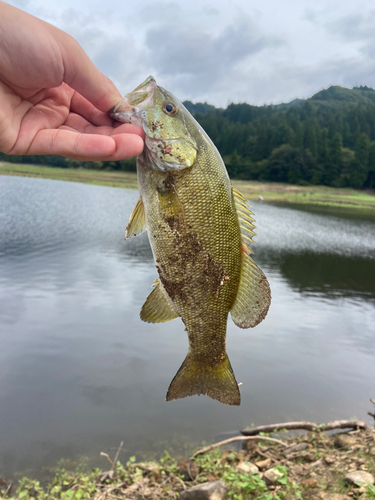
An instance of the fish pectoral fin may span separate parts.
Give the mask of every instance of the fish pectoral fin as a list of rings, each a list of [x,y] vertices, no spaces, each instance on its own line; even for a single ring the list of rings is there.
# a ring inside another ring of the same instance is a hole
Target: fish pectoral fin
[[[146,230],[146,221],[144,208],[143,203],[141,198],[139,198],[132,212],[127,226],[125,232],[125,240],[129,239],[142,233]]]
[[[170,321],[179,317],[173,308],[172,302],[167,295],[158,279],[154,283],[155,288],[154,289],[147,298],[141,310],[140,315],[141,320],[150,323],[158,323]]]
[[[232,199],[237,212],[240,227],[242,247],[241,250],[241,270],[238,290],[236,298],[230,311],[233,320],[236,325],[241,328],[248,328],[253,327],[260,323],[265,317],[269,309],[271,298],[271,293],[269,284],[265,275],[250,256],[253,253],[249,246],[253,241],[251,236],[255,235],[252,215],[253,215],[247,202],[241,193],[232,187]]]
[[[271,298],[271,293],[268,281],[262,270],[258,267],[250,256],[243,252],[242,255],[242,265],[238,290],[235,301],[230,311],[232,319],[237,326],[241,328],[248,328],[253,327],[260,323],[265,317],[269,309]]]
[[[220,362],[214,365],[210,364],[208,360],[204,361],[196,361],[189,352],[183,363],[171,383],[167,393],[166,400],[169,401],[196,395],[206,395],[213,399],[225,404],[239,406],[241,401],[241,398],[238,385],[228,357],[226,354]]]

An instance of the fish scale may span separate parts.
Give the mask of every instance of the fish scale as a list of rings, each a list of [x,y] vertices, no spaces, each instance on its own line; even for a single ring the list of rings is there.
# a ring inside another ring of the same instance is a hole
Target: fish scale
[[[240,404],[239,388],[226,352],[226,332],[228,312],[239,327],[246,328],[256,326],[266,315],[270,302],[270,291],[267,279],[252,259],[250,246],[254,232],[253,219],[246,201],[232,186],[220,155],[210,139],[186,109],[174,96],[157,85],[154,78],[150,77],[125,98],[112,110],[112,116],[121,121],[142,125],[146,134],[145,149],[136,161],[140,198],[130,218],[125,235],[126,239],[147,230],[159,277],[141,311],[141,320],[153,323],[162,322],[181,317],[189,340],[189,350],[184,362],[171,383],[167,393],[167,401],[203,393],[223,403],[234,405]]]

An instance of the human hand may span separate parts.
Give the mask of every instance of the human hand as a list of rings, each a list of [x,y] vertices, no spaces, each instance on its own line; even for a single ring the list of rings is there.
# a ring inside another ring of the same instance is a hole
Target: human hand
[[[112,82],[99,71],[76,41],[66,33],[28,14],[5,3],[0,0],[0,151],[9,154],[21,155],[56,154],[83,161],[114,161],[135,156],[142,151],[144,134],[141,128],[128,124],[120,124],[111,119],[107,113],[122,97]]]

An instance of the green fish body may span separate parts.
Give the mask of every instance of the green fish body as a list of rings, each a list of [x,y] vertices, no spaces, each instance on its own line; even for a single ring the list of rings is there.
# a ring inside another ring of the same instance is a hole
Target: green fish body
[[[250,247],[254,233],[253,218],[246,201],[240,193],[233,188],[220,155],[210,139],[193,117],[174,96],[157,85],[154,78],[150,77],[125,98],[111,111],[111,116],[117,120],[142,125],[146,133],[145,148],[137,160],[137,170],[140,198],[130,218],[125,235],[126,239],[147,230],[159,277],[141,311],[141,320],[152,323],[165,322],[181,316],[189,339],[189,350],[185,360],[170,385],[167,395],[168,400],[203,394],[228,405],[240,405],[240,392],[226,352],[226,325],[229,311],[235,324],[242,328],[254,327],[265,318],[270,304],[270,288],[265,276],[252,259]]]

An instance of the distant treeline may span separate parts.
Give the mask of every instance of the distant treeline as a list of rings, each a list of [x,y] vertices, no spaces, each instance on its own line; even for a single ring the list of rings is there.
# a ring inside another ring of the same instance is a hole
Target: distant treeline
[[[223,157],[229,173],[232,178],[290,183],[295,184],[320,184],[338,187],[375,188],[375,90],[367,87],[357,87],[350,89],[334,86],[315,94],[312,98],[305,100],[297,99],[288,104],[261,106],[253,106],[245,103],[239,104],[231,104],[225,109],[220,109],[206,103],[193,104],[189,100],[184,103],[210,136]],[[8,156],[0,153],[0,160],[8,161],[43,164],[71,168],[79,167],[101,169],[135,171],[135,159],[115,162],[80,162],[55,156]]]
[[[223,157],[231,177],[236,178],[290,183],[295,184],[321,184],[338,187],[375,188],[375,90],[367,87],[358,87],[351,89],[334,86],[320,92],[308,100],[296,100],[291,103],[274,106],[253,106],[246,104],[231,104],[225,109],[213,109],[208,104],[205,111],[202,103],[195,105],[189,102],[185,102],[186,107],[191,111],[215,143]]]

